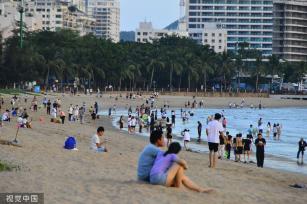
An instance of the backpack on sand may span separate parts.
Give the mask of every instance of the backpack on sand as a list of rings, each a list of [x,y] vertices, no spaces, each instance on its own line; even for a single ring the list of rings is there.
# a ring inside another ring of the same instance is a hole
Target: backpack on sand
[[[71,136],[67,138],[65,142],[64,148],[67,149],[71,150],[75,148],[76,148],[76,139],[73,137]]]

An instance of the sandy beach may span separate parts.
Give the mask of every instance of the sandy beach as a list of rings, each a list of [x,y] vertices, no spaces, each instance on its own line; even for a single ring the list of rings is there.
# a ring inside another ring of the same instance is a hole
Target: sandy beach
[[[127,203],[157,203],[161,204],[168,203],[243,203],[247,204],[270,203],[285,203],[302,204],[307,202],[307,189],[296,189],[288,186],[297,183],[307,185],[307,175],[290,173],[269,169],[260,169],[255,166],[225,161],[218,161],[218,167],[214,170],[208,168],[208,155],[182,151],[179,155],[188,162],[189,168],[186,173],[190,178],[205,187],[213,187],[216,191],[209,194],[197,193],[183,189],[169,188],[136,182],[136,172],[138,157],[144,146],[148,144],[148,138],[129,134],[113,127],[110,119],[106,117],[93,121],[87,115],[85,124],[67,122],[63,125],[50,122],[50,117],[45,114],[46,110],[42,108],[35,112],[28,112],[33,119],[33,129],[21,129],[18,138],[23,147],[16,147],[4,145],[0,145],[0,160],[18,166],[18,170],[7,172],[0,172],[0,192],[37,192],[44,193],[45,203],[114,203],[118,204]],[[115,101],[116,96],[107,94],[100,98],[82,95],[73,97],[54,94],[46,97],[54,99],[60,96],[65,112],[68,108],[69,104],[80,105],[84,102],[90,107],[96,101],[101,104],[104,110],[115,104],[119,107],[135,106],[145,102],[145,96],[132,100],[121,98]],[[260,100],[264,107],[307,107],[307,101],[284,100],[272,98],[245,98],[245,103],[257,105]],[[100,125],[104,126],[106,130],[105,135],[109,141],[107,145],[109,152],[100,154],[92,152],[89,147],[91,137]],[[206,107],[227,107],[229,102],[241,103],[242,98],[203,98]],[[189,99],[192,103],[193,97],[162,96],[157,100],[158,108],[166,101],[173,107],[183,107],[185,102]],[[0,139],[13,140],[17,131],[15,117],[11,123],[5,123],[0,130]],[[76,137],[78,151],[69,151],[62,148],[66,137],[71,135]],[[21,102],[20,106],[29,108],[32,97],[28,96],[28,104]],[[7,106],[9,102],[9,96],[4,96]],[[197,97],[197,101],[203,99]],[[40,102],[43,97],[39,96]],[[5,110],[3,106],[1,112]]]

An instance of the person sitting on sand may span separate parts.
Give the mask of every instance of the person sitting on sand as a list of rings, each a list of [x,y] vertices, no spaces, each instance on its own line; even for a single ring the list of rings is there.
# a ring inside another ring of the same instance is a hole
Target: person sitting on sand
[[[3,113],[2,117],[2,121],[5,121],[10,122],[10,112],[11,111],[7,110]]]
[[[138,162],[137,175],[139,181],[149,182],[150,180],[150,172],[154,163],[154,161],[158,153],[158,152],[162,151],[157,147],[162,147],[165,145],[164,141],[163,132],[158,130],[155,130],[151,132],[150,137],[150,144],[147,145],[140,154]]]
[[[97,152],[106,152],[108,151],[105,144],[106,144],[106,140],[102,141],[102,138],[104,134],[104,127],[98,127],[97,132],[97,133],[92,136],[91,145],[91,149]]]
[[[184,171],[188,168],[185,160],[179,158],[177,155],[181,150],[181,146],[178,142],[174,142],[170,144],[170,145],[167,151],[165,152],[162,151],[158,152],[157,156],[154,162],[154,164],[150,172],[150,183],[156,185],[162,185],[168,187],[175,187],[179,188],[182,184],[189,189],[199,192],[209,192],[213,190],[211,189],[201,188],[193,182],[186,176],[184,175]]]

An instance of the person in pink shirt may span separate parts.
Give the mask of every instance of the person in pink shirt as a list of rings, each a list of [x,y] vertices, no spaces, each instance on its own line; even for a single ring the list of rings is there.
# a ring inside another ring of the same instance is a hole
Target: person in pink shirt
[[[161,185],[169,187],[181,187],[182,184],[189,189],[194,191],[201,192],[211,192],[212,189],[200,187],[188,178],[184,173],[187,168],[187,162],[180,158],[176,155],[181,151],[181,147],[178,142],[174,142],[169,145],[167,152],[160,151],[157,155],[150,173],[150,183],[156,185]]]

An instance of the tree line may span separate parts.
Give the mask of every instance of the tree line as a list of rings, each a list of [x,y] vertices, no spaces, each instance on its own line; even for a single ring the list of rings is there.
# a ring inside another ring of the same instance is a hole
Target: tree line
[[[0,81],[1,86],[28,81],[36,81],[41,85],[47,87],[57,79],[60,85],[72,84],[77,77],[81,85],[92,88],[103,87],[111,84],[116,90],[133,89],[146,89],[163,88],[167,90],[184,89],[189,88],[189,90],[202,87],[206,90],[217,84],[224,91],[229,90],[232,83],[236,84],[243,79],[252,86],[254,90],[259,90],[259,84],[270,83],[271,79],[266,77],[275,75],[284,76],[284,81],[299,82],[307,71],[307,62],[291,63],[282,61],[276,56],[263,57],[260,51],[249,48],[248,43],[239,43],[237,52],[216,53],[210,47],[196,44],[193,40],[186,38],[180,38],[173,36],[165,37],[151,43],[126,42],[114,43],[108,40],[98,38],[92,35],[80,36],[75,31],[63,30],[57,32],[44,31],[36,32],[25,32],[23,44],[23,48],[19,48],[19,38],[17,32],[1,44]],[[255,59],[252,62],[245,59]]]

